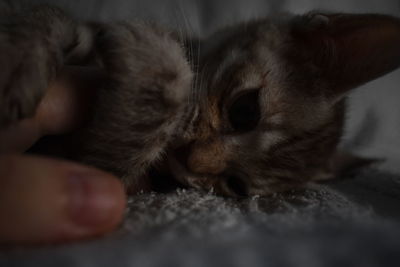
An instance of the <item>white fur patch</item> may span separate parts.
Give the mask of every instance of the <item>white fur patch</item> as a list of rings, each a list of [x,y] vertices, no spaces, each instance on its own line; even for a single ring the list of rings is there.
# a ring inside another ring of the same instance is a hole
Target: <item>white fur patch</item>
[[[272,132],[267,132],[262,136],[260,144],[260,148],[264,151],[268,151],[271,147],[283,141],[287,138],[285,134],[281,132],[277,131],[270,131]]]

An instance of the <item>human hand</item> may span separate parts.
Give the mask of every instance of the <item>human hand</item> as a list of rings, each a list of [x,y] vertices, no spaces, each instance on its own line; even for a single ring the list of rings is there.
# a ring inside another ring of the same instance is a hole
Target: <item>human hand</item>
[[[70,162],[41,157],[25,155],[21,154],[43,136],[67,133],[79,127],[84,121],[84,116],[88,111],[89,101],[95,92],[96,73],[85,69],[70,69],[63,74],[48,90],[45,97],[41,102],[34,118],[24,120],[6,129],[0,129],[0,213],[2,217],[0,221],[0,244],[44,244],[64,242],[91,238],[105,233],[114,230],[122,220],[126,204],[126,198],[124,189],[120,181],[116,177],[95,169]]]

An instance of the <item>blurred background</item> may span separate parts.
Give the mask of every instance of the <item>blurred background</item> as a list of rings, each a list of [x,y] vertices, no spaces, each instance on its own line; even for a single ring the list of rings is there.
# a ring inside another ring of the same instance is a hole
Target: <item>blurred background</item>
[[[338,0],[334,1],[324,0],[146,0],[88,0],[80,1],[58,0],[24,0],[28,3],[33,4],[47,3],[60,6],[81,19],[87,19],[108,21],[118,19],[148,19],[173,26],[188,27],[196,33],[206,34],[223,25],[276,13],[281,12],[304,13],[315,9],[339,12],[350,12],[361,13],[370,12],[396,15],[400,15],[400,1],[396,0]]]

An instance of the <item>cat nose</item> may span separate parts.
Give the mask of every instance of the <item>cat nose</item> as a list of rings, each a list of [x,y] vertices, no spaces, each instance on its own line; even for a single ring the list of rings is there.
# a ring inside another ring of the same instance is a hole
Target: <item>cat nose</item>
[[[217,140],[211,141],[197,141],[190,145],[186,152],[186,164],[185,164],[189,171],[199,174],[206,174],[217,175],[225,171],[227,164],[226,155],[224,146],[222,142]]]

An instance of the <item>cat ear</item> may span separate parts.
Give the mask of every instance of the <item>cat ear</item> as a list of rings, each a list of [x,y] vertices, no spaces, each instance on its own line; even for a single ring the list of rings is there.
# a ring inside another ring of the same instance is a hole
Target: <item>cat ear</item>
[[[295,41],[295,45],[299,47],[304,52],[307,59],[312,61],[313,65],[317,70],[317,75],[320,77],[327,88],[326,94],[335,97],[341,97],[349,90],[384,75],[400,66],[400,19],[394,17],[383,15],[361,15],[339,14],[327,14],[314,13],[299,17],[293,20],[292,35]]]

